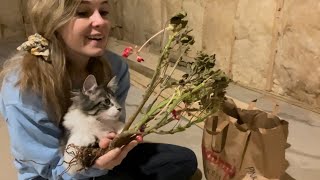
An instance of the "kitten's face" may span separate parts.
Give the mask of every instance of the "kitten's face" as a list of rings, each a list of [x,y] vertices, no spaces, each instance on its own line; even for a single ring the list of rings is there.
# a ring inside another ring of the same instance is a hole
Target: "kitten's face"
[[[89,115],[94,116],[100,121],[111,120],[119,120],[121,109],[121,107],[114,96],[114,92],[116,88],[115,81],[114,77],[108,84],[106,89],[97,85],[96,81],[94,76],[90,75],[85,81],[83,86],[83,90],[72,98],[74,104],[76,108],[81,109],[84,113]]]

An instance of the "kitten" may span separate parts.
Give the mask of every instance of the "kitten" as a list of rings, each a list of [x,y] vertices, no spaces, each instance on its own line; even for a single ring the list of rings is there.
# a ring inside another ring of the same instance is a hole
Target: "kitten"
[[[73,93],[72,104],[65,116],[62,124],[68,133],[68,137],[66,146],[67,148],[69,144],[73,144],[77,146],[91,146],[96,145],[98,140],[106,136],[110,132],[114,132],[119,133],[123,130],[124,123],[119,120],[121,109],[121,107],[114,96],[114,94],[117,88],[115,77],[114,76],[107,85],[106,90],[103,86],[98,86],[95,78],[93,75],[89,75],[84,82],[82,91],[76,92]],[[72,165],[70,170],[68,172],[72,174],[81,169],[80,165]],[[73,157],[64,150],[64,158],[65,162],[70,162]],[[68,149],[68,153],[73,150]],[[65,163],[67,168],[69,164]]]

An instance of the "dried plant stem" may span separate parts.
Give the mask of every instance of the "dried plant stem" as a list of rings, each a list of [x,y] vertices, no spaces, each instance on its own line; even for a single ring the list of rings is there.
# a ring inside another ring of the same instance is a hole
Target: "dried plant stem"
[[[147,109],[146,112],[150,111],[150,110],[159,98],[161,95],[163,91],[167,89],[167,87],[163,87],[163,89],[162,87],[156,95],[152,102],[149,104]]]
[[[173,94],[168,102],[165,106],[165,108],[164,106],[158,114],[157,112],[157,115],[151,120],[156,120],[169,106],[173,100],[175,96],[175,94]]]
[[[171,113],[176,106],[185,98],[198,91],[205,87],[206,83],[204,82],[202,83],[201,83],[197,86],[190,92],[187,92],[181,95],[176,97],[167,109],[167,114]],[[147,128],[145,131],[145,134],[152,132],[152,129],[157,129],[169,123],[169,121],[162,123],[164,120],[166,120],[167,116],[164,116],[162,120],[158,121],[161,122],[161,123],[157,123],[156,126]],[[142,122],[141,124],[143,124]]]
[[[161,102],[155,107],[151,108],[151,109],[148,113],[144,115],[142,119],[136,124],[135,128],[134,129],[133,127],[134,131],[138,131],[141,127],[143,125],[152,119],[152,118],[154,114],[165,106],[167,105],[167,103],[171,100],[167,99]]]
[[[183,56],[187,51],[189,47],[188,47],[183,51],[185,52],[181,53],[177,61],[176,61],[174,66],[168,76],[166,76],[166,77],[162,83],[161,83],[160,87],[162,87],[155,97],[153,101],[152,101],[150,105],[149,103],[147,110],[145,111],[148,112],[156,102],[162,93],[163,91],[167,89],[167,87],[165,86],[169,80],[172,76],[172,75],[177,67],[179,63],[180,62],[181,62]],[[154,91],[157,85],[155,85],[155,88],[152,90]]]
[[[174,34],[169,36],[169,38],[168,42],[165,47],[163,52],[162,53],[158,62],[157,68],[146,91],[145,92],[144,96],[143,94],[143,99],[139,106],[135,112],[129,119],[125,124],[123,131],[124,131],[128,130],[131,125],[142,109],[149,98],[153,91],[155,82],[157,79],[161,70],[161,65],[163,61],[163,60],[167,58],[167,54],[171,46],[171,45],[177,34],[178,33],[174,33]]]
[[[156,130],[156,128],[150,131],[152,132],[149,133],[154,133],[163,135],[166,134],[172,134],[183,131],[187,128],[191,127],[192,125],[197,123],[200,122],[201,122],[215,113],[217,111],[213,110],[215,111],[208,112],[207,114],[200,118],[195,121],[191,121],[191,118],[189,121],[186,125],[182,126],[180,126],[176,127],[176,126],[178,123],[170,130],[166,131],[162,130],[157,130],[158,128]],[[205,110],[207,110],[209,106],[208,106],[200,112],[198,116],[199,116],[205,112],[207,111]],[[180,120],[179,122],[181,122]]]
[[[182,60],[183,59],[183,55],[188,51],[189,47],[188,47],[182,52],[184,53],[181,53],[178,59],[175,63],[171,71],[168,76],[167,75],[164,81],[163,80],[162,86],[163,86],[168,82],[169,78],[171,78],[178,65]]]
[[[140,52],[144,47],[145,46],[153,39],[162,33],[167,29],[165,28],[155,34],[150,38],[141,46],[137,52],[138,55]]]

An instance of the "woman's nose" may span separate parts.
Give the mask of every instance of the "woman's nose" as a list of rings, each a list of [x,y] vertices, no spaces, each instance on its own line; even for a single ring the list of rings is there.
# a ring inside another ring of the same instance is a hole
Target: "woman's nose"
[[[102,17],[99,11],[95,11],[92,15],[91,18],[92,22],[92,26],[97,27],[103,26],[105,25],[107,20]]]

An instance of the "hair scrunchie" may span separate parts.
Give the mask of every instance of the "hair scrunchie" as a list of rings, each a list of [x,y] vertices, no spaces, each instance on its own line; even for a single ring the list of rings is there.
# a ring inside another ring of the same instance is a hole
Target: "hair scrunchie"
[[[28,41],[25,42],[18,47],[17,50],[22,51],[26,51],[35,56],[40,57],[44,58],[42,59],[48,62],[49,52],[49,44],[48,40],[41,36],[41,35],[37,33],[28,37]]]

